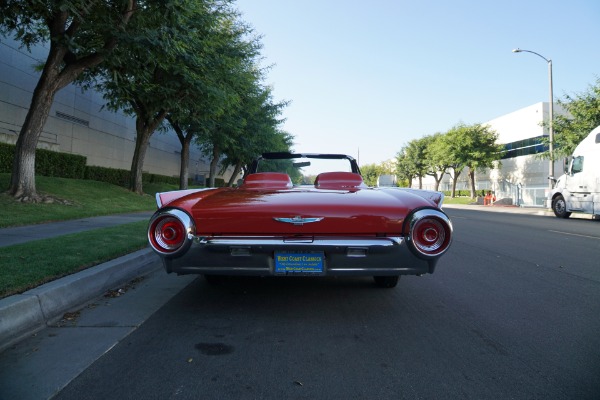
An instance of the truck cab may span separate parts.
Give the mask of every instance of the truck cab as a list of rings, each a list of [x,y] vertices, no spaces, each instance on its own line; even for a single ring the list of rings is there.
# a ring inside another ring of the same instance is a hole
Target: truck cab
[[[568,218],[574,212],[590,214],[600,217],[600,126],[592,131],[575,149],[572,155],[565,164],[565,173],[558,178],[553,189],[549,195],[550,204],[555,215],[560,218]]]

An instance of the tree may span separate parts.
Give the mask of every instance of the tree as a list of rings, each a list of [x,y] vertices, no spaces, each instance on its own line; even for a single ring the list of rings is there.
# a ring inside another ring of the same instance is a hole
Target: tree
[[[128,25],[132,17],[137,11],[137,0],[110,0],[98,2],[79,0],[43,2],[37,1],[3,0],[0,4],[0,33],[4,36],[11,34],[28,49],[40,43],[49,43],[50,47],[47,58],[42,67],[42,72],[34,91],[29,109],[17,140],[10,184],[8,193],[21,201],[36,202],[40,200],[35,184],[35,151],[56,93],[75,80],[86,70],[98,65],[106,59],[117,46],[120,37],[127,33]],[[147,0],[145,4],[148,8],[152,2]]]
[[[237,15],[227,7],[228,1],[209,1],[181,0],[174,4],[165,4],[164,8],[147,10],[132,22],[140,25],[138,29],[147,32],[143,39],[123,41],[110,60],[99,68],[100,79],[95,82],[105,93],[109,108],[121,110],[136,117],[136,145],[131,167],[130,190],[142,194],[142,182],[143,164],[151,135],[163,125],[167,115],[180,116],[189,111],[199,97],[209,94],[219,101],[228,102],[230,97],[219,82],[223,59],[228,58],[222,52],[226,35],[222,35],[231,27],[230,22]]]
[[[396,155],[396,175],[399,181],[406,181],[408,187],[410,188],[412,185],[412,180],[414,176],[411,159],[407,155],[407,147],[405,144],[401,149]]]
[[[392,159],[384,161],[383,161],[379,164],[382,169],[382,172],[387,175],[395,175],[396,169],[396,161]]]
[[[240,143],[245,149],[239,152],[232,153],[232,155],[225,155],[222,164],[225,169],[228,166],[233,166],[234,170],[227,185],[231,187],[235,184],[235,178],[242,172],[246,177],[251,162],[259,155],[265,152],[290,152],[293,144],[293,136],[286,132],[281,131],[277,129],[269,129],[262,132],[257,132],[257,134],[243,137]],[[301,181],[302,176],[297,169],[292,167],[289,171],[289,175],[293,182]],[[247,147],[243,146],[243,143],[247,143]]]
[[[204,154],[211,157],[208,186],[214,187],[218,166],[224,155],[235,147],[247,123],[246,108],[259,91],[259,82],[264,72],[256,66],[256,61],[261,45],[257,36],[246,40],[251,34],[251,29],[243,24],[227,24],[223,32],[226,40],[221,42],[222,46],[217,54],[223,55],[223,65],[218,69],[219,73],[216,75],[221,89],[227,96],[227,104],[217,118],[203,125],[203,130],[196,140]]]
[[[460,174],[466,166],[468,158],[468,147],[464,145],[468,138],[468,126],[462,123],[459,123],[452,128],[445,134],[441,137],[440,150],[446,154],[446,160],[448,160],[448,169],[451,170],[450,175],[452,179],[452,187],[451,196],[453,199],[456,195],[456,187]]]
[[[223,24],[226,28],[219,31],[219,38],[212,52],[213,56],[210,60],[210,75],[206,74],[199,76],[201,81],[196,85],[197,89],[184,99],[184,104],[178,112],[171,112],[167,118],[177,135],[182,145],[180,175],[180,189],[187,189],[188,175],[189,152],[192,142],[199,143],[206,149],[212,133],[220,132],[217,122],[222,120],[228,114],[243,111],[244,107],[240,105],[240,101],[256,84],[258,75],[250,60],[256,54],[260,45],[257,38],[250,42],[240,39],[250,33],[248,29],[244,24],[232,29],[236,25],[229,23]],[[209,184],[213,186],[217,162],[220,156],[211,158],[211,170]],[[238,124],[244,124],[242,117],[232,120]],[[205,53],[204,59],[209,60]],[[210,80],[210,86],[206,83]]]
[[[465,151],[468,151],[468,157],[466,163],[468,169],[468,173],[470,185],[471,198],[474,199],[476,195],[475,175],[477,170],[494,167],[494,162],[501,159],[505,147],[496,143],[499,134],[487,125],[475,124],[467,127],[467,140],[465,144]]]
[[[377,186],[377,181],[379,176],[385,172],[381,165],[373,164],[367,164],[360,167],[362,177],[365,183],[369,186],[373,187]]]
[[[427,174],[426,151],[429,140],[428,136],[418,139],[411,140],[407,145],[405,145],[397,155],[397,174],[400,179],[406,179],[410,188],[412,185],[412,179],[418,178],[418,188],[422,190],[422,178]]]
[[[166,117],[169,123],[175,132],[181,144],[180,166],[179,183],[179,189],[183,190],[188,188],[189,172],[189,157],[191,144],[194,137],[202,130],[192,118],[186,120],[184,116],[177,120],[172,114]]]
[[[443,178],[450,166],[451,162],[446,151],[443,134],[438,132],[431,136],[424,138],[426,142],[425,147],[425,155],[426,175],[434,177],[435,183],[434,190],[439,190],[439,186]]]
[[[564,100],[558,100],[558,104],[567,111],[567,115],[555,115],[553,122],[554,138],[554,158],[570,156],[575,148],[595,127],[600,126],[600,77],[594,85],[590,85],[587,91],[572,96],[567,95]],[[548,152],[544,152],[541,157],[549,158]]]
[[[244,123],[241,129],[235,136],[235,140],[229,142],[229,147],[224,150],[225,157],[222,161],[223,169],[232,166],[235,168],[227,185],[232,186],[236,178],[242,170],[247,170],[247,166],[259,155],[265,152],[279,151],[284,152],[291,148],[293,137],[279,130],[278,126],[284,121],[280,118],[283,108],[289,103],[284,101],[276,103],[272,100],[272,89],[258,85],[255,89],[243,94],[239,116],[243,119]]]
[[[475,182],[475,173],[477,169],[491,167],[494,161],[499,160],[501,157],[503,147],[496,144],[498,134],[487,126],[479,124],[467,125],[463,123],[458,123],[443,136],[441,150],[448,154],[449,167],[452,171],[451,176],[453,180],[451,197],[455,197],[457,180],[464,168],[468,166],[468,172],[471,194],[471,198],[475,198],[476,193]]]

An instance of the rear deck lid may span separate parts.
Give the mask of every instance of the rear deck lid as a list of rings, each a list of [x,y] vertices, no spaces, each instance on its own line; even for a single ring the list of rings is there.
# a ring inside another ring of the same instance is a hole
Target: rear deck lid
[[[289,190],[268,190],[264,191],[237,189],[219,192],[201,199],[192,206],[190,211],[196,223],[196,228],[199,235],[323,235],[348,234],[364,235],[385,234],[400,234],[405,216],[410,210],[418,206],[430,205],[427,201],[415,195],[408,193],[401,196],[371,189],[353,190],[326,190],[310,188],[296,188]]]

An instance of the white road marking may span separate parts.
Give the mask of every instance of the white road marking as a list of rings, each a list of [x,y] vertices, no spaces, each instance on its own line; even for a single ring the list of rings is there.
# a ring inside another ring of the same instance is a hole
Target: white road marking
[[[576,236],[583,237],[600,240],[600,237],[584,235],[571,233],[559,231],[552,230],[548,230],[551,232],[558,233],[566,235]]]

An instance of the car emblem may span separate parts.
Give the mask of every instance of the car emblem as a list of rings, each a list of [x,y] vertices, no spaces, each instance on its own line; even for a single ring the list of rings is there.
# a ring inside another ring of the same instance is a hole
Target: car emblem
[[[296,216],[292,218],[274,217],[273,219],[279,222],[289,223],[291,224],[300,226],[309,223],[318,222],[324,219],[324,217],[303,218],[299,216]]]

